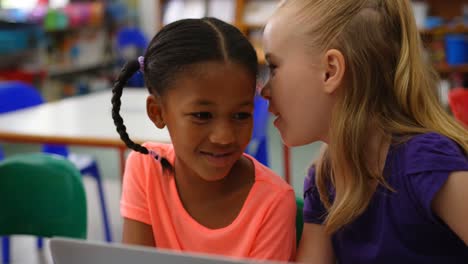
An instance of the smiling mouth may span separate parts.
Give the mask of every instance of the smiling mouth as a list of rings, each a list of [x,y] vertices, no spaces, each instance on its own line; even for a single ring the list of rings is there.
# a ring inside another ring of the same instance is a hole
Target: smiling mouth
[[[235,153],[234,151],[230,152],[212,152],[200,151],[200,155],[201,153],[211,165],[215,167],[224,167],[230,165],[231,165],[232,161],[233,161],[233,157]]]
[[[231,156],[234,152],[215,153],[211,152],[200,151],[201,154],[210,156],[216,158],[221,158],[229,156]]]

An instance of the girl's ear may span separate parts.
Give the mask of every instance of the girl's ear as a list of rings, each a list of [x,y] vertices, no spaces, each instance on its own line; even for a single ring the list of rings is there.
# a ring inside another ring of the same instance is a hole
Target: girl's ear
[[[326,52],[324,56],[325,72],[324,80],[324,84],[325,92],[331,94],[337,90],[340,87],[344,77],[345,71],[345,60],[343,55],[340,51],[335,49],[331,49]]]
[[[160,99],[153,95],[149,95],[147,98],[147,113],[149,117],[156,126],[157,127],[161,129],[165,127],[165,123],[162,114],[162,106],[160,102]]]

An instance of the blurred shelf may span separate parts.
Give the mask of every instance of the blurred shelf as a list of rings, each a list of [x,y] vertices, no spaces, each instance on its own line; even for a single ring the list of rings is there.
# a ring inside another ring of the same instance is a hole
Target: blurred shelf
[[[446,73],[444,74],[451,73],[456,73],[454,72],[463,73],[468,73],[468,64],[459,65],[455,66],[450,65],[443,63],[445,64],[438,64],[434,65],[435,69],[440,73]]]
[[[28,50],[22,50],[14,52],[6,53],[2,53],[0,54],[1,58],[0,63],[0,69],[11,69],[18,65],[18,61],[28,61],[28,59],[34,56],[35,56],[36,51],[32,49]]]
[[[69,77],[75,75],[87,73],[95,71],[102,69],[106,69],[111,67],[115,65],[115,60],[110,59],[96,64],[84,65],[76,66],[72,65],[62,66],[64,65],[53,66],[49,66],[48,71],[48,77],[51,78],[62,78]]]
[[[420,30],[420,33],[423,35],[434,35],[453,34],[463,34],[468,33],[468,27],[464,26],[460,26],[452,27],[442,26],[444,27],[440,27],[432,29],[424,29]]]
[[[94,31],[101,30],[105,28],[104,25],[84,25],[82,26],[76,26],[58,29],[44,29],[44,32],[50,34],[63,34],[76,32],[84,30]]]

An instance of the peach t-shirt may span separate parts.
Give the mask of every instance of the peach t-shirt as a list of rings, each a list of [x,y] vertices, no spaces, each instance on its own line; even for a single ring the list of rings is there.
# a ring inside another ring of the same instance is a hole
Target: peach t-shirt
[[[295,220],[296,212],[295,195],[292,188],[271,170],[261,164],[251,157],[245,154],[248,158],[252,160],[255,168],[255,181],[249,194],[239,214],[231,224],[223,228],[217,229],[210,229],[202,225],[192,218],[185,209],[179,197],[174,177],[169,170],[163,172],[161,163],[149,155],[132,152],[128,157],[125,170],[121,203],[121,213],[123,217],[141,222],[152,226],[155,242],[158,248],[222,255],[234,257],[288,261],[294,259],[296,244]],[[145,146],[165,158],[173,165],[175,160],[175,155],[172,145],[168,144],[146,143]]]

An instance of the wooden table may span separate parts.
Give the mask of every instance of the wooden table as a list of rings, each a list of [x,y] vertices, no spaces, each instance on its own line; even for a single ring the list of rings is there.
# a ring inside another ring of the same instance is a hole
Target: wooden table
[[[120,138],[113,123],[111,112],[111,91],[107,90],[86,95],[73,97],[52,103],[48,103],[35,107],[0,115],[0,141],[28,143],[55,143],[60,144],[116,148],[119,152],[122,173],[125,163],[125,155],[126,147]],[[146,115],[146,100],[148,93],[146,89],[126,88],[122,97],[121,114],[131,139],[139,143],[150,141],[166,143],[171,142],[168,131],[156,128]]]

